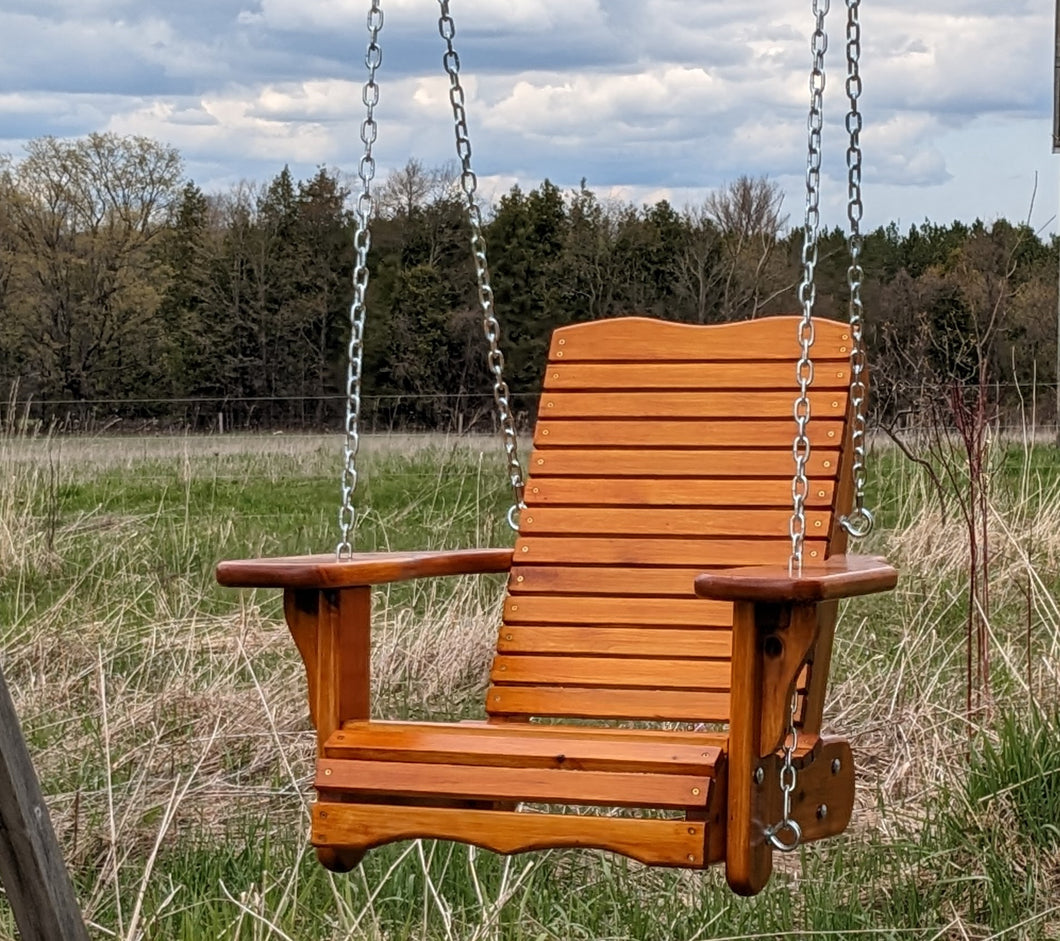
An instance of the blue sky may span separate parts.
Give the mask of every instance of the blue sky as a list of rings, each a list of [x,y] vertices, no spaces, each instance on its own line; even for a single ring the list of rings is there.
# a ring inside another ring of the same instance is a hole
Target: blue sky
[[[583,179],[601,195],[640,203],[668,197],[678,207],[700,203],[709,191],[742,173],[768,175],[782,185],[792,222],[802,219],[810,0],[562,0],[451,0],[468,92],[475,162],[486,195],[549,178],[567,188]],[[79,136],[95,130],[148,135],[180,148],[188,175],[208,190],[222,190],[241,180],[266,181],[287,163],[302,178],[321,165],[353,171],[359,158],[366,1],[356,0],[3,0],[0,12],[0,150],[18,157],[25,140],[42,135]],[[1048,0],[865,0],[863,5],[866,224],[1029,217],[1036,228],[1055,229],[1060,158],[1051,154],[1054,4]],[[450,159],[453,146],[435,0],[386,0],[378,156],[381,174],[413,157],[433,166]],[[833,225],[845,219],[843,61],[844,4],[831,0],[824,218]]]

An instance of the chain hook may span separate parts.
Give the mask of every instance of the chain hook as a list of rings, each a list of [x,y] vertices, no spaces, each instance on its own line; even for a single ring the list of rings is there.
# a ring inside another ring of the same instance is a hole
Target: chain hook
[[[863,538],[871,532],[875,522],[873,513],[867,507],[862,506],[855,509],[851,514],[841,517],[840,524],[845,532],[854,538]]]

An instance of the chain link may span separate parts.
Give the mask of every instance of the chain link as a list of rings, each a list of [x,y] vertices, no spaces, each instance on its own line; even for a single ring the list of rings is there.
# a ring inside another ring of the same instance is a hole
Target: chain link
[[[791,815],[792,796],[797,786],[797,770],[794,765],[793,758],[798,745],[798,733],[796,723],[796,715],[798,707],[798,692],[796,688],[792,695],[789,711],[789,727],[784,746],[784,754],[779,773],[780,786],[783,796],[783,805],[782,820],[765,828],[765,835],[774,847],[783,852],[792,852],[799,846],[802,836],[801,827]],[[786,833],[790,834],[790,839],[786,840],[782,836]]]
[[[799,393],[793,411],[797,429],[793,444],[795,471],[792,483],[793,511],[789,526],[792,547],[788,570],[793,574],[802,574],[805,528],[805,502],[810,490],[806,470],[811,450],[807,429],[811,411],[809,392],[814,373],[811,351],[814,340],[813,310],[816,298],[815,272],[818,259],[818,232],[820,221],[820,207],[821,137],[823,125],[823,97],[825,82],[825,55],[828,43],[825,22],[830,0],[814,0],[815,27],[812,39],[813,64],[809,82],[811,96],[808,120],[808,154],[806,176],[806,201],[802,255],[803,276],[798,293],[803,315],[798,327],[797,339],[801,352],[796,371]]]
[[[477,177],[472,168],[472,154],[465,105],[465,94],[460,77],[460,60],[454,46],[456,31],[454,20],[450,14],[448,0],[438,0],[440,9],[439,31],[446,44],[443,64],[450,81],[449,96],[453,113],[457,155],[461,166],[461,187],[464,194],[471,233],[470,245],[478,283],[478,296],[483,317],[483,330],[489,346],[487,364],[493,379],[493,393],[507,461],[507,469],[514,502],[508,513],[508,524],[518,532],[518,514],[524,507],[525,480],[518,452],[518,442],[508,387],[503,375],[504,357],[500,347],[501,328],[496,316],[480,208],[476,200]]]
[[[851,513],[841,518],[841,525],[847,533],[856,538],[867,536],[873,526],[873,515],[865,506],[866,467],[865,461],[867,388],[865,382],[866,356],[863,333],[863,304],[861,292],[864,273],[861,264],[862,239],[861,222],[863,215],[862,188],[862,155],[860,138],[863,122],[859,107],[862,84],[860,72],[861,41],[860,0],[846,0],[847,12],[846,47],[847,78],[846,89],[849,105],[846,122],[849,143],[847,148],[849,237],[850,265],[848,269],[849,313],[851,332],[851,374],[850,393],[853,412],[852,445],[854,454],[852,468],[854,491],[854,507]]]
[[[352,554],[352,542],[356,519],[353,499],[358,480],[356,461],[360,443],[359,430],[366,296],[369,279],[368,256],[371,243],[370,227],[373,205],[371,186],[376,170],[373,149],[379,131],[373,113],[379,101],[379,87],[376,81],[376,73],[382,63],[382,52],[378,39],[384,22],[379,0],[373,0],[367,18],[369,37],[365,60],[368,75],[361,95],[367,113],[361,125],[360,137],[365,148],[358,167],[361,190],[355,208],[356,230],[354,240],[356,255],[353,277],[354,295],[350,310],[350,337],[348,346],[344,462],[341,478],[341,503],[339,514],[341,537],[335,553],[340,560]]]

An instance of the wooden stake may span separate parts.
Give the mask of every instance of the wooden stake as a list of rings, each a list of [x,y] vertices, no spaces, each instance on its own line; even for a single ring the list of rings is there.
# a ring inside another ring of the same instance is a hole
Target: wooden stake
[[[0,880],[4,887],[23,941],[88,941],[88,936],[25,742],[8,688],[0,669]]]

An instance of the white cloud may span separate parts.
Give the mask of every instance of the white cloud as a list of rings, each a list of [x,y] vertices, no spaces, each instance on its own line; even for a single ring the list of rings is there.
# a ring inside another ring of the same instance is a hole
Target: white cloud
[[[537,184],[545,176],[566,187],[585,177],[603,195],[699,202],[706,190],[741,172],[767,173],[790,189],[789,205],[798,205],[805,162],[809,5],[770,0],[749,4],[655,0],[458,0],[454,5],[476,161],[484,188]],[[286,162],[305,175],[322,162],[353,168],[359,156],[365,15],[364,0],[56,0],[5,0],[0,18],[6,53],[0,64],[0,138],[15,150],[20,140],[46,133],[73,135],[101,129],[149,134],[182,147],[192,173],[205,172],[210,180],[273,174]],[[1050,203],[1056,188],[1048,150],[1053,10],[1041,0],[1013,0],[1002,7],[987,0],[880,0],[863,6],[866,178],[870,216],[911,215],[954,201],[944,215],[974,217],[988,192],[992,209],[1010,199],[1017,216],[1026,201],[1027,178],[1042,169],[1041,203]],[[380,173],[415,156],[433,165],[451,158],[453,144],[446,82],[441,73],[436,3],[427,0],[386,0],[379,143]],[[842,219],[843,8],[833,2],[826,133],[827,211]]]

